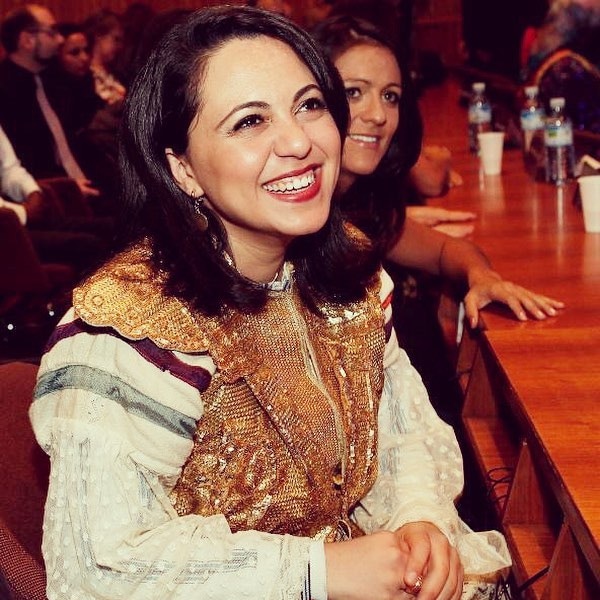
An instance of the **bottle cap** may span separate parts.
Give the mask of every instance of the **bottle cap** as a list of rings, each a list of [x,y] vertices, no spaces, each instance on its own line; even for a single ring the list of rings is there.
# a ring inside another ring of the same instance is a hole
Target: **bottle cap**
[[[557,108],[564,108],[565,104],[565,98],[563,97],[554,97],[556,98],[551,98],[549,104],[552,109]]]
[[[483,82],[476,82],[472,84],[472,88],[474,92],[480,93],[484,91],[487,85]]]
[[[539,91],[539,89],[537,85],[532,85],[530,86],[526,86],[524,89],[525,95],[529,97],[532,97],[537,95]]]

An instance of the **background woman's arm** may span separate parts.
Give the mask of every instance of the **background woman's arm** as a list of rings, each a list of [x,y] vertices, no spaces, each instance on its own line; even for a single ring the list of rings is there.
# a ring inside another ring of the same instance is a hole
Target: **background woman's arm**
[[[467,291],[464,299],[466,316],[472,328],[477,326],[480,309],[495,301],[507,304],[519,320],[526,320],[528,314],[538,319],[556,315],[557,311],[565,305],[560,301],[538,294],[504,279],[492,269],[490,262],[483,252],[471,241],[451,237],[406,218],[403,231],[396,243],[388,252],[387,259],[404,267],[420,269],[432,274],[441,276],[464,287]]]

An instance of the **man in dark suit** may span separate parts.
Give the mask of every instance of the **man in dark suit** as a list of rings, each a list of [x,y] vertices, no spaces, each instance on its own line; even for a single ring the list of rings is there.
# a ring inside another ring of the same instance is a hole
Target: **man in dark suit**
[[[47,106],[53,112],[51,103],[45,95],[43,76],[46,66],[55,55],[64,39],[56,27],[56,21],[49,8],[36,4],[28,4],[13,10],[7,14],[0,25],[0,40],[8,55],[0,64],[0,124],[9,138],[17,155],[25,167],[36,179],[67,175],[74,178],[85,197],[96,196],[100,193],[92,186],[78,166],[69,146],[68,134],[54,112],[54,128],[48,117]],[[76,164],[72,170],[64,159],[64,152],[68,152]],[[39,89],[40,85],[44,97],[42,102]],[[58,140],[56,128],[62,139]]]

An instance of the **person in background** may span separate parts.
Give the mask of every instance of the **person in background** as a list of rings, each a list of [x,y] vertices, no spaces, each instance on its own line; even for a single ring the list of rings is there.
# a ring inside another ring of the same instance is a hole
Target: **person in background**
[[[364,235],[345,222],[334,194],[347,122],[347,106],[340,78],[307,33],[278,14],[246,7],[221,6],[194,12],[169,30],[129,88],[123,120],[122,141],[124,232],[121,251],[75,290],[73,306],[55,332],[43,357],[30,416],[38,440],[51,457],[51,479],[46,506],[43,549],[50,598],[129,599],[192,597],[325,600],[374,598],[459,600],[465,569],[484,588],[510,561],[503,536],[496,532],[474,533],[459,519],[453,501],[462,488],[462,464],[454,433],[433,411],[422,383],[389,327],[391,282],[380,269],[379,254]]]
[[[24,167],[37,179],[67,175],[75,180],[81,191],[86,197],[95,198],[99,193],[79,165],[67,132],[57,116],[46,89],[48,82],[44,80],[46,68],[55,56],[64,40],[57,28],[55,17],[49,9],[37,4],[26,4],[7,13],[0,24],[0,40],[8,55],[0,63],[0,123]]]
[[[29,236],[37,254],[42,262],[56,262],[71,265],[80,274],[94,265],[106,254],[109,230],[107,226],[103,236],[98,235],[98,224],[96,219],[92,218],[69,216],[46,197],[38,182],[20,163],[8,138],[0,125],[0,207],[12,210],[18,217],[21,224],[28,229]],[[4,261],[12,257],[3,257]]]
[[[462,179],[458,173],[452,169],[452,159],[450,151],[446,147],[425,145],[420,150],[418,157],[410,169],[403,195],[409,216],[415,221],[456,237],[464,237],[472,233],[474,214],[469,212],[438,207],[427,207],[427,198],[444,196],[450,188],[462,184]],[[412,94],[417,94],[419,68],[412,44],[413,14],[415,8],[413,0],[379,0],[377,12],[369,0],[340,0],[331,6],[329,13],[330,18],[349,16],[372,23],[394,46],[396,53],[406,67],[406,74],[410,73]],[[405,128],[413,127],[414,133],[406,132],[407,138],[422,139],[422,124],[418,108],[415,104],[411,109],[411,115],[407,117]],[[317,24],[323,21],[324,17],[317,20]]]
[[[89,40],[83,26],[76,23],[58,23],[57,28],[64,40],[56,56],[48,67],[52,88],[51,92],[59,116],[65,127],[70,133],[72,139],[76,139],[83,130],[88,127],[95,115],[106,103],[96,94],[94,78],[91,69],[91,53]]]
[[[450,425],[460,426],[460,394],[455,377],[455,369],[437,316],[441,290],[441,281],[453,283],[458,294],[464,294],[465,314],[471,327],[478,327],[480,309],[494,301],[506,303],[519,319],[526,320],[528,314],[540,319],[556,314],[562,303],[530,291],[505,280],[494,271],[482,251],[468,240],[451,237],[413,220],[405,206],[405,200],[415,191],[408,177],[421,152],[422,127],[416,97],[411,88],[411,81],[396,55],[395,47],[382,31],[370,22],[348,15],[337,15],[322,22],[312,33],[339,70],[345,85],[351,117],[348,135],[345,142],[340,176],[337,189],[344,210],[349,219],[376,243],[396,286],[393,300],[394,324],[402,346],[423,378],[435,409]],[[463,225],[472,226],[467,220]]]
[[[129,2],[120,17],[121,24],[123,28],[123,44],[113,63],[114,70],[119,80],[123,82],[123,85],[127,88],[133,79],[136,73],[136,66],[135,62],[137,53],[146,31],[158,14],[149,3],[139,2]]]
[[[563,48],[574,46],[582,50],[584,55],[595,50],[595,66],[600,69],[600,55],[597,49],[598,31],[600,27],[600,0],[553,0],[550,5],[544,18],[539,26],[535,27],[527,42],[527,47],[523,49],[521,80],[530,81],[543,62],[556,51]]]
[[[43,202],[41,189],[36,181],[20,163],[9,140],[0,126],[0,190],[2,194],[0,198],[0,207],[9,209],[16,213],[22,225],[42,220]]]
[[[117,134],[122,112],[122,102],[111,102],[103,100],[96,92],[96,82],[91,69],[91,52],[87,31],[83,24],[71,23],[60,23],[56,26],[64,38],[64,42],[48,70],[50,76],[49,93],[60,119],[64,123],[83,168],[92,178],[103,196],[95,202],[96,213],[114,217],[115,211],[115,200],[119,193],[117,145]]]
[[[420,154],[422,131],[416,98],[411,92],[410,79],[400,66],[394,45],[372,23],[350,16],[340,15],[322,22],[312,33],[340,72],[346,88],[351,117],[349,133],[346,139],[340,176],[337,190],[342,196],[342,204],[353,221],[380,246],[383,256],[406,267],[415,267],[459,281],[468,287],[464,302],[470,326],[477,327],[479,310],[494,300],[507,304],[521,321],[529,314],[540,319],[556,314],[562,303],[532,292],[505,280],[493,270],[480,249],[466,240],[454,239],[404,218],[405,209],[403,198],[408,173]],[[387,66],[385,73],[378,60]]]
[[[118,79],[113,69],[114,64],[123,46],[123,28],[119,16],[113,11],[106,9],[102,9],[85,19],[84,26],[91,43],[91,68],[94,79],[96,92],[101,99],[111,105],[121,105],[126,95],[126,88]]]

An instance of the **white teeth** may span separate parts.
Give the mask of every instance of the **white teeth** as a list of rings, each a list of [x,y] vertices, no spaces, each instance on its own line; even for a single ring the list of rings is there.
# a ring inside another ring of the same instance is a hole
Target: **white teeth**
[[[264,185],[263,187],[270,192],[283,193],[297,191],[308,187],[314,183],[315,179],[315,173],[312,171],[307,174],[300,177],[291,177],[282,179],[276,182],[272,182]]]
[[[350,138],[356,141],[368,143],[376,143],[378,139],[376,136],[372,136],[357,134],[350,134]]]

